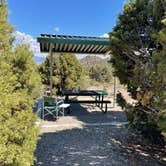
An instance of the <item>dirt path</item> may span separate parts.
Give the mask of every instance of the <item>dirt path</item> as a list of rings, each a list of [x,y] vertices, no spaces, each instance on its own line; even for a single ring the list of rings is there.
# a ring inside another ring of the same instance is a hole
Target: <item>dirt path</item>
[[[164,165],[155,157],[155,152],[151,152],[145,145],[142,140],[135,135],[128,131],[124,125],[124,122],[126,122],[126,118],[123,112],[118,109],[110,109],[107,114],[102,114],[101,111],[96,108],[90,108],[86,106],[77,105],[72,107],[72,111],[70,116],[61,117],[56,121],[46,121],[41,123],[41,138],[38,143],[37,149],[35,153],[37,160],[36,165],[49,166],[86,166],[90,165],[101,166],[152,166]]]

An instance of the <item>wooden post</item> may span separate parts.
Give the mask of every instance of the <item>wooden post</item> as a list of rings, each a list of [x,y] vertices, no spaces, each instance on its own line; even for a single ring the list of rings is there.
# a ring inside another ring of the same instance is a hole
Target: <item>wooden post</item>
[[[113,103],[113,107],[117,106],[116,105],[116,76],[114,76],[114,92]]]
[[[50,51],[50,96],[52,96],[53,80],[53,77],[52,79],[53,73],[53,67],[52,63],[53,59],[52,44],[50,44],[49,53]]]

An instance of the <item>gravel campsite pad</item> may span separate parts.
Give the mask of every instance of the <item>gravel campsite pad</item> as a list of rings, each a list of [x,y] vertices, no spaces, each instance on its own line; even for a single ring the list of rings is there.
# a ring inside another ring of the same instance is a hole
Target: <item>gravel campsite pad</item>
[[[58,121],[46,121],[42,123],[41,128],[41,138],[38,142],[37,149],[35,153],[37,160],[35,165],[50,166],[85,166],[89,165],[102,166],[154,166],[165,165],[164,160],[164,149],[153,147],[145,142],[141,137],[136,135],[125,127],[124,123],[126,120],[124,113],[121,111],[116,111],[110,110],[107,114],[103,114],[100,112],[96,111],[91,114],[86,112],[81,114],[72,112],[70,116],[60,117]]]

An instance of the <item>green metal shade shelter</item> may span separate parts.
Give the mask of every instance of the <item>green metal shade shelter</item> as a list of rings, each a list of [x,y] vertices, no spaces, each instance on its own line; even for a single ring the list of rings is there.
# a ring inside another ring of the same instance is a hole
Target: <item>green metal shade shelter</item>
[[[108,45],[109,47],[109,40],[108,38],[94,37],[77,36],[55,35],[45,34],[41,34],[37,39],[37,40],[40,44],[40,51],[46,53],[50,53],[50,92],[52,96],[52,57],[54,52],[61,53],[70,53],[89,54],[106,54],[109,50]]]
[[[40,51],[45,53],[50,52],[50,48],[52,52],[63,53],[71,53],[88,54],[106,54],[109,50],[108,45],[109,47],[109,40],[108,38],[94,37],[76,36],[57,35],[41,34],[37,39],[37,40],[40,44]]]
[[[77,36],[63,35],[57,35],[45,34],[41,34],[38,38],[37,36],[37,40],[40,44],[40,51],[44,53],[49,53],[50,55],[50,92],[52,96],[52,63],[53,53],[68,53],[87,54],[108,54],[109,52],[109,40],[108,38],[98,37]]]

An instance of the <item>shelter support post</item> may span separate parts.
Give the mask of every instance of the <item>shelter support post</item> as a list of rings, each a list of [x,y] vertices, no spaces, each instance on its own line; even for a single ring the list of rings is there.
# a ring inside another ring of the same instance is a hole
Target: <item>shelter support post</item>
[[[117,106],[116,105],[116,77],[114,75],[114,92],[113,103],[113,107]]]
[[[53,80],[53,77],[52,79],[53,73],[53,67],[52,63],[53,59],[53,53],[52,48],[53,50],[52,45],[51,43],[50,46],[49,50],[50,56],[50,96],[52,96]]]

